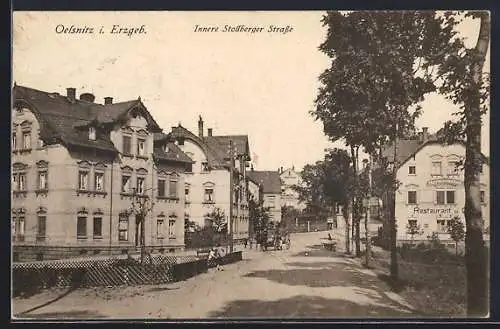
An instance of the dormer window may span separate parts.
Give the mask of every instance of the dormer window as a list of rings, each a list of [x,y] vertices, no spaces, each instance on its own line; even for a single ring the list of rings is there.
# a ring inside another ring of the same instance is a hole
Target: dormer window
[[[95,127],[89,127],[89,140],[96,140],[96,131]]]

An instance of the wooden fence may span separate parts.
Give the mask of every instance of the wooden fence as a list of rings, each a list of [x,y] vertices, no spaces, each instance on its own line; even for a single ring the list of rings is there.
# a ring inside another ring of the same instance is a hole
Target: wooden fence
[[[207,259],[192,256],[180,257],[160,255],[152,258],[148,261],[141,263],[133,258],[119,259],[70,260],[24,263],[14,263],[12,267],[12,284],[13,296],[32,295],[50,287],[68,287],[72,288],[108,286],[137,285],[147,285],[162,284],[184,280],[207,271],[208,267]],[[242,251],[226,255],[218,260],[220,264],[228,264],[242,260]]]

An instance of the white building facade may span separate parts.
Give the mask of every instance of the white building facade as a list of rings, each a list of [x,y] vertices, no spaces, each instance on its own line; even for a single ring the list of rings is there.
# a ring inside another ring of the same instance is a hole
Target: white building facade
[[[433,233],[437,233],[441,241],[451,241],[447,228],[453,218],[458,217],[465,224],[464,212],[465,200],[464,173],[459,164],[465,158],[465,146],[460,143],[445,145],[435,141],[427,141],[418,147],[416,151],[400,164],[397,173],[397,180],[401,183],[396,194],[396,205],[395,212],[397,223],[397,238],[399,242],[408,241],[412,239],[406,228],[409,223],[415,223],[422,231],[412,237],[414,241],[427,240]],[[489,239],[490,206],[489,201],[490,190],[489,185],[489,165],[483,163],[481,177],[481,196],[483,223],[486,239]]]

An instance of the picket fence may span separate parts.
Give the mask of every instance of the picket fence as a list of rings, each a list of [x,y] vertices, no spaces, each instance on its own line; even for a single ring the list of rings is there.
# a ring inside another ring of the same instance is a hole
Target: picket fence
[[[154,285],[180,281],[207,271],[209,266],[206,259],[194,256],[175,256],[157,255],[142,263],[135,259],[131,258],[122,259],[118,258],[104,259],[72,260],[65,260],[24,263],[12,263],[12,290],[14,296],[33,295],[44,289],[55,287],[68,287],[72,288],[105,286],[109,287],[127,285]],[[220,257],[219,264],[225,264],[236,262],[242,259],[242,253],[240,251]]]

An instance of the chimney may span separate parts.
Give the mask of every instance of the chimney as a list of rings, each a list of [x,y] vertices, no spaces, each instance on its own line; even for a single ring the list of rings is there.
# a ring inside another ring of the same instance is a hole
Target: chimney
[[[208,136],[212,136],[213,130],[212,128],[208,128]]]
[[[89,93],[82,93],[80,96],[80,100],[93,103],[95,100],[95,96],[93,94]]]
[[[104,100],[104,104],[107,105],[114,103],[113,102],[113,97],[105,97]]]
[[[198,127],[199,131],[198,135],[201,139],[203,136],[203,120],[201,116],[201,115],[199,116]]]
[[[428,127],[423,127],[422,130],[422,141],[425,142],[426,142],[429,136],[428,131]]]
[[[66,88],[67,92],[67,98],[72,102],[74,102],[76,98],[76,88],[69,87],[71,88]]]

